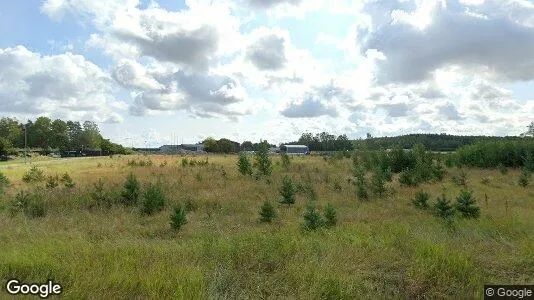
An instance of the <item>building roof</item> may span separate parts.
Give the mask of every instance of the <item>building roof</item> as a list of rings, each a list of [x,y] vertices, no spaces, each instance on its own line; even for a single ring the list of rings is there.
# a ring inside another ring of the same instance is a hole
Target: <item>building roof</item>
[[[289,148],[308,148],[308,146],[304,145],[283,145],[284,147]]]

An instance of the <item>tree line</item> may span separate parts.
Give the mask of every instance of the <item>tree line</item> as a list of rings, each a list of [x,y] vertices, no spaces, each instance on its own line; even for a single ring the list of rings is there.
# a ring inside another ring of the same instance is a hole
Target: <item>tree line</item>
[[[29,120],[25,123],[21,123],[16,118],[4,117],[0,119],[0,155],[17,154],[19,150],[27,148],[47,154],[56,151],[77,151],[96,150],[100,151],[104,154],[123,154],[127,152],[122,145],[112,143],[109,139],[105,139],[101,134],[98,126],[95,122],[87,121],[81,123],[77,121],[66,121],[59,119],[53,120],[47,117],[38,117],[35,121]]]

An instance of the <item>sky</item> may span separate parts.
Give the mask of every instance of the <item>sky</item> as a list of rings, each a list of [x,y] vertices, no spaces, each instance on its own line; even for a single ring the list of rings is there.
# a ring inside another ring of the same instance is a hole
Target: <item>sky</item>
[[[118,143],[140,147],[174,143],[195,143],[207,137],[257,141],[266,139],[272,143],[296,140],[304,132],[318,133],[323,131],[352,138],[420,133],[443,133],[463,135],[519,135],[534,118],[534,2],[527,0],[365,0],[359,1],[329,0],[48,0],[2,1],[0,5],[0,115],[26,120],[42,116],[79,121],[90,120],[98,123],[103,135]]]

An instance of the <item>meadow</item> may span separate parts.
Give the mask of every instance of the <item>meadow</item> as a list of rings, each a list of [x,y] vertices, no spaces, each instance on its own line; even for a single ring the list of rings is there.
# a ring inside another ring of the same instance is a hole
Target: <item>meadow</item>
[[[4,283],[11,277],[27,282],[45,282],[50,278],[64,286],[62,297],[68,299],[167,299],[260,299],[275,298],[310,299],[483,298],[483,284],[534,284],[534,185],[522,187],[517,184],[521,170],[510,168],[505,175],[497,169],[447,168],[443,181],[433,181],[414,187],[400,185],[396,173],[382,196],[373,195],[366,201],[358,200],[353,173],[353,162],[350,158],[292,157],[288,168],[284,168],[279,156],[272,156],[273,173],[265,179],[238,173],[237,155],[176,156],[139,155],[60,160],[32,161],[45,175],[69,174],[75,184],[73,188],[46,186],[46,181],[29,183],[21,180],[31,167],[21,162],[0,164],[0,170],[10,182],[0,197],[0,276]],[[417,209],[411,202],[418,191],[426,191],[430,196],[430,205],[443,194],[453,202],[463,188],[451,179],[466,173],[466,184],[476,198],[481,217],[469,219],[456,216],[448,222],[427,210]],[[120,200],[124,182],[131,172],[141,181],[142,192],[152,183],[161,185],[166,201],[163,210],[147,215],[140,213],[139,205],[123,205]],[[328,203],[336,209],[337,218],[336,226],[305,230],[303,216],[310,201],[321,214]],[[16,209],[17,195],[21,190],[40,195],[45,212],[36,216]],[[299,188],[294,205],[281,204],[280,190],[284,176],[290,177]],[[169,217],[178,203],[187,209],[187,223],[178,230],[171,229]],[[273,203],[278,216],[271,222],[261,222],[259,212],[265,200]],[[91,196],[100,177],[104,185],[104,197],[107,205],[101,205]],[[8,296],[2,287],[0,299]]]

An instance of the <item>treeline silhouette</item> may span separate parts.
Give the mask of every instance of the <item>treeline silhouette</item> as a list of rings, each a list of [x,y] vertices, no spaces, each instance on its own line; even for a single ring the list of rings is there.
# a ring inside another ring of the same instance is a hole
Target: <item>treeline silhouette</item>
[[[17,119],[6,117],[0,118],[0,155],[17,154],[22,149],[27,147],[33,151],[37,151],[43,154],[47,154],[55,151],[76,153],[89,152],[107,155],[114,154],[125,154],[126,150],[123,146],[109,141],[102,136],[97,124],[91,121],[86,121],[82,123],[75,121],[65,121],[60,119],[52,120],[47,117],[38,117],[35,121],[29,120],[25,123],[21,123]]]

